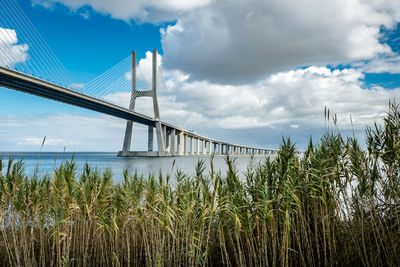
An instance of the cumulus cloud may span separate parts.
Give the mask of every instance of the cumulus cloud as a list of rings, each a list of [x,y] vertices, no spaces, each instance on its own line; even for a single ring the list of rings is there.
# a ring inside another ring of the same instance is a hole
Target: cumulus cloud
[[[331,70],[325,67],[307,67],[309,68],[277,73],[252,85],[242,85],[232,86],[213,84],[204,81],[200,82],[187,80],[176,84],[175,101],[183,106],[182,112],[187,116],[187,123],[200,121],[203,126],[225,128],[244,128],[289,126],[293,128],[303,128],[324,127],[323,110],[326,105],[333,112],[337,113],[341,127],[347,128],[351,127],[349,119],[351,114],[355,128],[361,128],[382,118],[387,107],[387,100],[400,97],[400,89],[388,90],[378,87],[364,89],[365,85],[362,80],[364,76],[360,71],[352,69],[336,70]],[[163,108],[174,107],[173,102]],[[197,118],[190,117],[190,113],[197,116]]]
[[[285,0],[275,1],[253,0],[193,0],[189,1],[167,0],[141,0],[137,1],[123,0],[35,0],[35,2],[47,6],[60,3],[79,13],[79,9],[91,7],[95,11],[128,21],[132,19],[143,22],[154,22],[176,21],[175,25],[170,25],[160,31],[164,53],[165,68],[178,70],[189,75],[192,80],[207,80],[213,83],[226,84],[244,84],[265,78],[266,75],[289,70],[301,66],[351,63],[358,60],[368,60],[392,53],[390,47],[382,41],[382,28],[391,29],[400,21],[400,6],[397,1],[383,0]]]
[[[42,5],[49,8],[53,7],[55,3],[60,3],[81,14],[79,10],[86,7],[90,7],[97,12],[104,14],[110,15],[115,18],[128,21],[133,19],[139,22],[158,22],[170,20],[174,20],[179,15],[190,10],[204,6],[211,2],[213,0],[187,0],[183,1],[177,0],[137,0],[133,1],[129,0],[33,0],[33,3]],[[87,9],[83,14],[88,17]]]
[[[16,31],[12,29],[0,28],[0,66],[12,67],[19,63],[24,62],[27,60],[28,45],[24,44],[18,44],[18,39]]]
[[[158,92],[162,120],[178,125],[187,129],[229,129],[270,128],[285,127],[295,129],[308,129],[324,127],[323,111],[325,106],[338,115],[339,123],[345,130],[354,127],[361,129],[366,125],[378,121],[384,116],[389,99],[400,98],[400,89],[389,90],[379,87],[366,88],[363,71],[356,69],[338,69],[332,70],[326,67],[319,67],[315,66],[284,72],[280,72],[251,84],[243,85],[223,85],[206,81],[193,81],[183,72],[165,70],[161,64],[162,82],[158,82],[162,87]],[[137,103],[139,112],[152,116],[152,104],[151,99],[138,99]],[[107,95],[111,102],[128,105],[130,92]],[[139,69],[151,63],[151,54],[147,53],[146,58],[142,59],[138,65]],[[148,77],[143,79],[150,80],[151,74],[147,72]],[[353,126],[348,119],[352,116]]]
[[[384,73],[399,74],[400,72],[400,56],[398,55],[394,55],[390,56],[385,56],[377,57],[373,59],[366,62],[357,62],[352,64],[352,66],[358,68],[363,71],[367,73]]]
[[[322,133],[325,123],[323,113],[325,106],[338,115],[339,127],[343,131],[354,129],[360,134],[366,125],[381,120],[387,109],[388,99],[400,98],[400,89],[386,90],[379,87],[365,88],[364,75],[359,69],[332,70],[325,67],[312,66],[307,68],[277,73],[252,84],[244,85],[224,85],[212,83],[208,81],[193,81],[183,72],[166,70],[160,65],[163,84],[158,92],[162,120],[211,137],[232,142],[252,145],[256,144],[273,147],[280,142],[280,136],[293,134],[300,147],[304,146],[311,133]],[[0,146],[5,150],[39,150],[43,136],[47,136],[45,151],[62,151],[65,145],[68,151],[116,151],[121,148],[125,126],[125,121],[102,115],[94,116],[63,114],[54,114],[37,117],[17,116],[0,117]],[[132,147],[139,150],[146,149],[147,127],[134,124],[134,143]],[[139,98],[136,104],[137,111],[150,116],[153,114],[151,98]],[[120,92],[106,96],[108,101],[127,105],[130,98],[130,92]],[[138,64],[140,68],[151,62],[151,54],[150,53]],[[349,123],[351,115],[353,124]],[[25,131],[20,129],[30,129]]]
[[[337,64],[373,58],[378,55],[391,53],[390,47],[379,41],[381,34],[379,29],[383,26],[392,29],[398,20],[391,8],[383,9],[384,4],[372,4],[371,1],[347,0],[330,1],[326,0],[309,0],[295,1],[291,0],[273,1],[247,0],[229,1],[221,0],[213,3],[199,10],[194,10],[179,18],[175,25],[167,27],[162,33],[162,42],[165,55],[165,64],[167,68],[178,69],[190,74],[192,79],[199,80],[207,80],[224,84],[247,83],[264,77],[268,74],[292,69],[299,66]],[[394,8],[400,9],[397,4]]]

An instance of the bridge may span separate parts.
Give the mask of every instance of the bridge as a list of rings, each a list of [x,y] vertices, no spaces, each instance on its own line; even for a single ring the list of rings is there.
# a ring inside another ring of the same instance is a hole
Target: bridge
[[[33,61],[31,67],[26,60],[18,60],[18,54],[11,50],[7,51],[7,46],[1,46],[1,42],[6,40],[16,47],[14,40],[20,30],[22,37],[27,35],[27,44],[34,36],[39,45],[34,42],[30,42],[30,47],[32,54],[36,53],[38,59],[56,58],[47,46],[40,42],[40,36],[21,11],[17,3],[12,0],[0,0],[0,86],[56,101],[80,107],[126,120],[126,128],[122,148],[117,155],[121,157],[166,157],[170,156],[219,155],[227,154],[234,155],[262,155],[273,154],[276,150],[235,144],[200,135],[161,120],[160,112],[157,95],[158,74],[157,67],[157,52],[154,48],[152,55],[152,79],[151,90],[138,90],[136,75],[137,68],[136,55],[134,51],[128,59],[131,63],[130,75],[129,79],[119,78],[111,84],[115,89],[120,89],[122,81],[129,81],[130,97],[129,107],[123,107],[105,99],[93,96],[87,93],[40,78],[35,75],[35,70],[40,73],[45,70],[46,74],[50,69],[54,76],[63,72],[63,67],[56,59],[49,63]],[[133,127],[134,122],[148,127],[148,142],[146,151],[132,151],[131,146]],[[137,98],[148,97],[152,98],[154,117],[147,116],[134,111]],[[109,71],[86,87],[100,91],[105,80],[110,80],[111,75]],[[154,151],[154,132],[156,133],[157,149]],[[40,67],[41,64],[47,64],[41,71]],[[48,53],[48,57],[38,53]],[[21,16],[20,21],[15,12]],[[119,69],[115,65],[112,70]],[[9,11],[13,16],[7,16]],[[25,30],[30,32],[24,35]],[[21,70],[16,67],[20,65]],[[69,76],[65,74],[61,77]]]

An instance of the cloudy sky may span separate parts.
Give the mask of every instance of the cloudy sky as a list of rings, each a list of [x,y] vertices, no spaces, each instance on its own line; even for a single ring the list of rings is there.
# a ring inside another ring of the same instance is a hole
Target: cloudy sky
[[[303,149],[310,136],[317,139],[331,123],[324,121],[324,107],[329,108],[331,114],[337,114],[339,130],[346,134],[354,133],[362,139],[365,126],[382,120],[389,100],[400,99],[400,2],[391,0],[191,0],[10,0],[0,0],[0,53],[0,65],[28,64],[34,56],[34,45],[20,28],[12,26],[13,12],[18,4],[73,79],[70,85],[79,88],[127,57],[133,48],[137,53],[139,68],[143,76],[143,84],[150,79],[151,50],[157,48],[159,53],[160,80],[159,99],[162,120],[173,123],[211,137],[241,144],[275,147],[279,145],[282,136],[289,136]],[[39,151],[43,137],[48,136],[44,150],[61,151],[66,147],[68,151],[119,151],[122,145],[125,122],[118,119],[2,88],[0,88],[0,151]],[[146,148],[146,128],[136,125],[133,147],[140,149]],[[120,92],[104,96],[110,101],[128,105],[129,93]],[[145,99],[139,99],[138,111],[152,116],[151,103]],[[15,58],[6,58],[11,50]]]

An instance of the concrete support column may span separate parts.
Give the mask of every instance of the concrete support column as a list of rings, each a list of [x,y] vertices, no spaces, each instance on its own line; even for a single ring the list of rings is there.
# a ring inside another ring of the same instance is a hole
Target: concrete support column
[[[183,155],[183,151],[184,139],[183,132],[180,132],[178,136],[178,155],[181,155],[179,156]]]
[[[123,146],[123,151],[125,152],[130,151],[131,141],[132,134],[133,122],[131,121],[127,121],[126,126],[125,136]]]
[[[157,53],[156,49],[154,49],[152,55],[152,82],[153,102],[153,106],[155,121],[157,137],[158,151],[159,152],[165,152],[165,145],[164,141],[162,125],[161,124],[160,115],[157,97]]]
[[[214,146],[213,151],[214,154],[217,154],[217,148],[218,144],[216,143],[214,143],[213,146]]]
[[[164,139],[164,143],[166,146],[166,141],[167,137],[166,139],[167,133],[166,126],[164,125],[162,125],[162,132]]]
[[[169,146],[170,142],[169,137],[170,139],[170,133],[171,132],[167,131],[167,128],[164,124],[163,129],[163,137],[165,138],[164,142],[165,146],[165,150],[168,151],[169,151]]]
[[[202,154],[205,155],[206,155],[206,154],[207,150],[206,152],[207,147],[206,149],[206,143],[207,141],[203,139],[202,142]]]
[[[194,138],[192,137],[190,137],[190,154],[193,155],[194,155]]]
[[[170,134],[171,138],[170,151],[171,155],[175,155],[176,150],[175,143],[176,130],[174,129],[171,130],[171,136]]]
[[[184,143],[184,155],[188,155],[188,137],[185,133],[184,135],[184,139],[183,137]]]
[[[135,94],[136,90],[136,55],[134,51],[132,49],[132,70],[131,91],[131,95],[129,109],[134,111],[135,107],[135,102],[136,98]],[[133,122],[131,121],[127,121],[126,126],[126,128],[123,146],[122,152],[127,152],[131,150],[131,142],[132,134]]]
[[[213,154],[213,146],[214,146],[213,142],[210,141],[209,144],[209,153],[210,155]]]
[[[153,128],[152,126],[148,126],[148,150],[149,152],[153,151],[153,143],[154,133]]]
[[[196,154],[199,155],[200,155],[200,139],[198,138],[196,138]]]

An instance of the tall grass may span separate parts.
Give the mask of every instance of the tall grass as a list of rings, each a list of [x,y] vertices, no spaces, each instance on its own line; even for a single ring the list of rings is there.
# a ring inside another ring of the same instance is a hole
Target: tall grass
[[[284,139],[277,156],[273,159],[267,158],[259,164],[250,164],[244,176],[239,177],[234,158],[226,157],[228,171],[223,174],[215,172],[211,161],[211,171],[206,173],[204,160],[197,163],[195,176],[188,176],[178,170],[173,177],[165,175],[143,177],[125,172],[123,183],[114,183],[111,170],[100,172],[86,165],[80,173],[73,161],[66,161],[50,175],[41,179],[25,176],[23,161],[0,162],[0,266],[128,266],[277,266],[359,266],[400,265],[400,110],[398,105],[391,103],[383,125],[366,129],[366,150],[363,150],[355,138],[344,138],[337,132],[328,131],[316,145],[311,142],[302,156],[298,155],[290,139]]]

